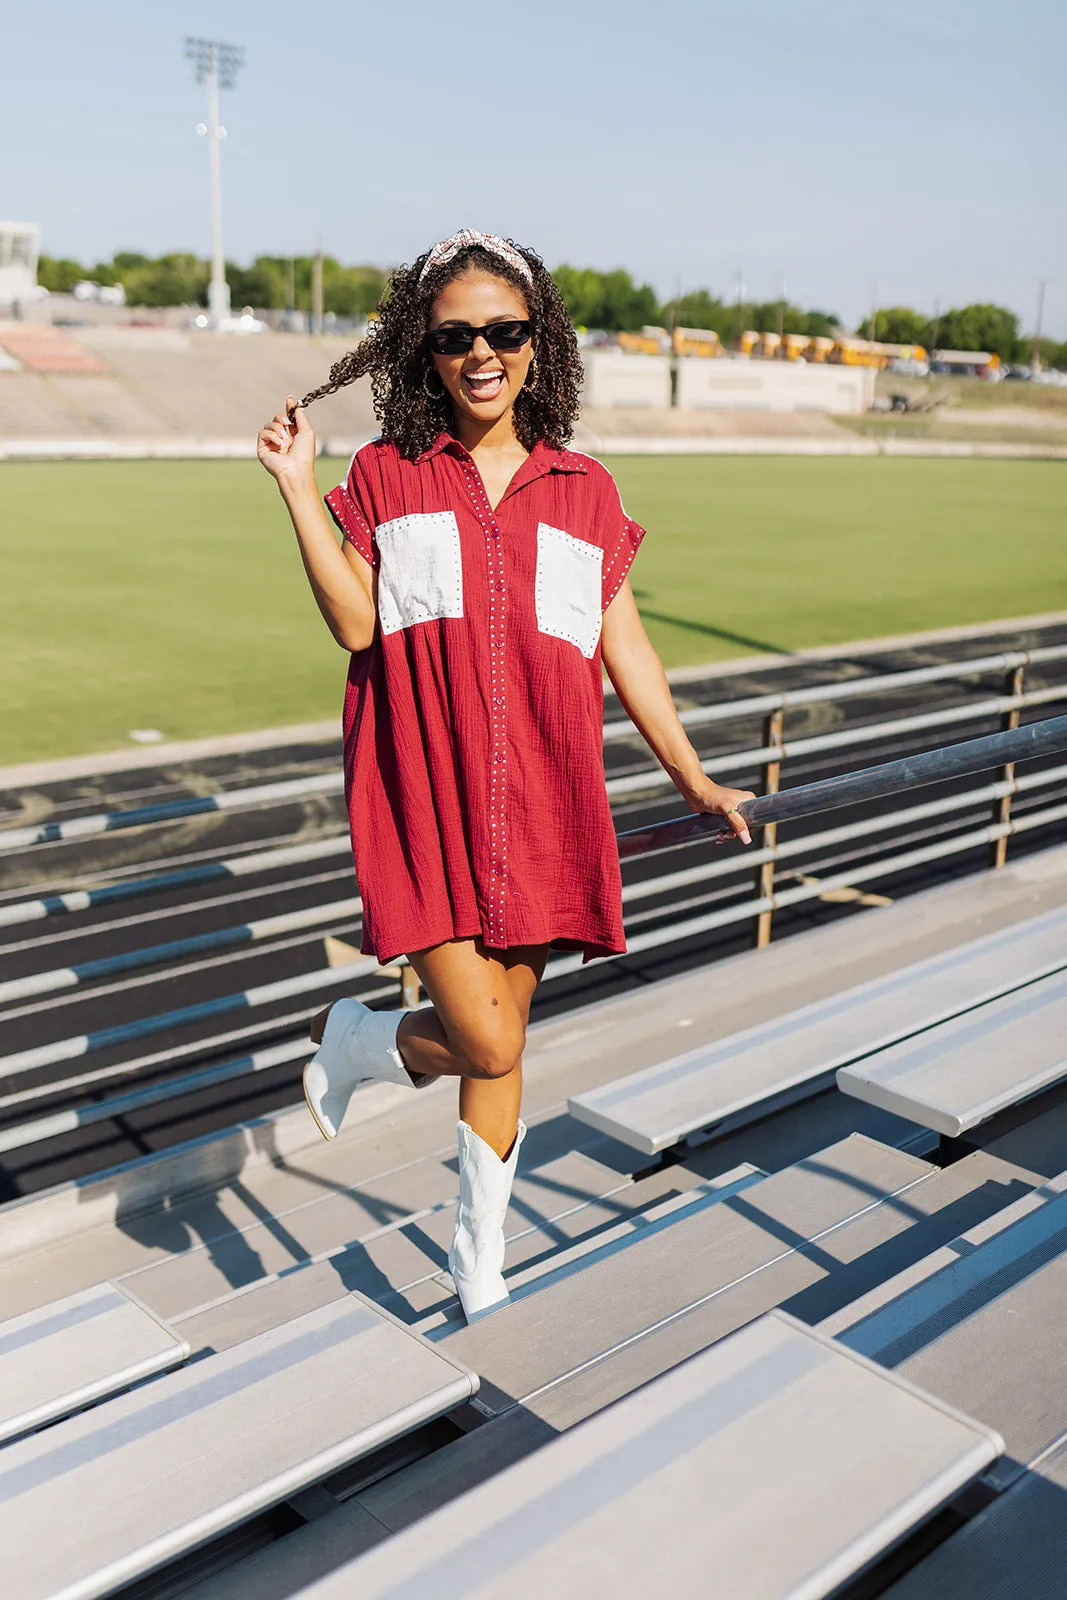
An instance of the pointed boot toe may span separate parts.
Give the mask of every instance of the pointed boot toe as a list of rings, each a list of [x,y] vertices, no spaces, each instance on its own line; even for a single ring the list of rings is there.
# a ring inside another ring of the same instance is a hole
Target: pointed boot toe
[[[330,1008],[319,1047],[303,1074],[305,1100],[320,1131],[328,1140],[338,1136],[352,1096],[362,1082],[391,1081],[409,1087],[414,1086],[397,1045],[397,1033],[404,1011],[373,1011],[355,998],[339,1000]]]

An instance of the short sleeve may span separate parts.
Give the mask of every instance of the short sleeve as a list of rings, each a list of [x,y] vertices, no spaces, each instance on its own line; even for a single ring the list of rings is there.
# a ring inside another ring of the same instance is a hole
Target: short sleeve
[[[367,499],[357,456],[353,457],[345,482],[330,490],[325,497],[325,503],[344,538],[360,553],[369,564],[374,565],[374,547],[370,523],[364,509]]]
[[[604,551],[602,574],[602,610],[606,610],[622,586],[645,535],[645,529],[627,515],[613,479],[609,478],[606,487],[606,501]]]

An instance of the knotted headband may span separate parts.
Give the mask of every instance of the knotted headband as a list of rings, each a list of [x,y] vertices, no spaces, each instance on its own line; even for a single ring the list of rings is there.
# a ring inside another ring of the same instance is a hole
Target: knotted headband
[[[420,284],[431,270],[446,263],[463,250],[477,246],[496,255],[532,284],[533,278],[529,265],[517,249],[501,237],[466,228],[435,245],[429,253],[419,275]]]

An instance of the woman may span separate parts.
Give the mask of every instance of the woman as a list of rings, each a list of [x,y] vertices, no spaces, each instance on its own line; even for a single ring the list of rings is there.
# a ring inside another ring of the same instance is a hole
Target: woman
[[[345,771],[355,862],[364,908],[362,949],[385,964],[406,953],[433,1006],[415,1011],[372,1011],[353,998],[338,1001],[314,1019],[310,1037],[320,1047],[304,1074],[305,1099],[323,1135],[336,1137],[354,1088],[370,1079],[419,1086],[439,1076],[458,1076],[460,1200],[449,1266],[467,1319],[505,1302],[503,1227],[521,1140],[521,1064],[530,1005],[551,946],[583,950],[584,959],[624,952],[619,863],[602,767],[602,661],[628,714],[693,810],[724,814],[745,844],[750,838],[737,807],[749,794],[711,782],[678,719],[661,664],[644,632],[626,576],[644,532],[626,516],[611,476],[598,462],[565,449],[578,413],[581,367],[573,329],[551,277],[533,251],[465,229],[393,275],[372,333],[331,370],[329,383],[277,414],[258,435],[258,458],[279,483],[316,601],[335,640],[352,655],[344,708]],[[343,537],[339,548],[314,479],[315,440],[304,407],[365,373],[370,375],[382,436],[356,453],[346,481],[325,498]]]

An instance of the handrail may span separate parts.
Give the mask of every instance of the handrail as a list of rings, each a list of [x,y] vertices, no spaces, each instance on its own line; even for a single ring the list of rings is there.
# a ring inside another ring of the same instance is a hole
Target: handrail
[[[1022,667],[1067,660],[1066,645],[1009,652],[932,666],[817,685],[683,710],[679,719],[688,727],[754,716],[811,704],[870,696],[899,689],[952,679],[1010,672]],[[605,724],[604,739],[609,741],[637,734],[629,718]],[[757,669],[760,663],[755,659],[752,666]]]
[[[755,826],[774,824],[877,798],[915,787],[947,780],[1025,759],[1067,751],[1067,715],[859,770],[849,774],[754,798],[738,808],[746,821]],[[717,815],[701,813],[617,834],[620,859],[728,831],[730,827]]]

